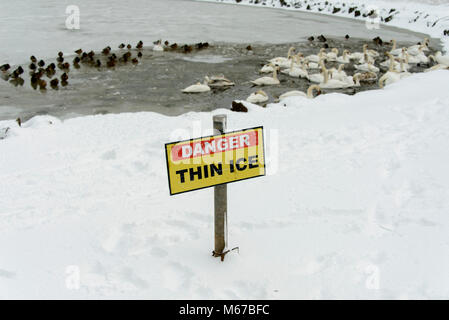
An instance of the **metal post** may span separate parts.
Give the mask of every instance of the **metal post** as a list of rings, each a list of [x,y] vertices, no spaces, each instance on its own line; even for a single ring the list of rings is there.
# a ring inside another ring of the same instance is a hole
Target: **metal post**
[[[214,219],[215,241],[215,246],[213,254],[216,257],[220,257],[224,258],[224,252],[226,247],[227,209],[227,185],[223,184],[214,187]],[[219,134],[224,134],[226,129],[226,115],[214,115],[213,118],[213,124],[214,130],[218,130]]]

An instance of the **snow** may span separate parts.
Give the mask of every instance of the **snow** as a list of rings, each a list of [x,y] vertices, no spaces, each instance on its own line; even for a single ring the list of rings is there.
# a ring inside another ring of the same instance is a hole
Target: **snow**
[[[243,298],[447,298],[449,291],[448,223],[446,217],[449,207],[449,135],[448,126],[449,112],[448,71],[437,71],[413,76],[380,90],[364,92],[356,95],[326,94],[313,99],[291,98],[264,108],[246,103],[250,110],[246,115],[222,109],[211,113],[188,113],[174,118],[151,113],[88,116],[61,121],[47,116],[34,117],[19,128],[15,121],[1,121],[0,127],[10,127],[7,138],[0,141],[0,194],[0,298]],[[210,133],[212,114],[228,114],[228,130],[264,125],[268,161],[267,176],[229,185],[229,247],[239,246],[240,252],[229,253],[224,263],[210,256],[213,245],[213,189],[208,189],[169,197],[163,144],[167,142]],[[80,289],[67,290],[66,282],[73,267],[80,269]]]
[[[398,27],[428,34],[435,38],[441,38],[445,50],[449,51],[449,36],[444,36],[444,30],[449,30],[449,18],[447,14],[449,11],[449,1],[445,0],[374,0],[351,0],[347,1],[337,0],[263,0],[241,0],[238,5],[262,6],[292,10],[297,10],[350,18],[362,20],[367,20],[363,15],[373,10],[377,10],[382,18],[386,18],[392,15],[393,19],[386,23],[380,22],[380,28],[386,25]],[[235,0],[195,0],[206,2],[219,2],[224,3],[237,4]],[[354,17],[354,13],[348,13],[350,7],[356,7],[363,14],[358,17]],[[333,11],[334,7],[342,9],[334,15]],[[368,24],[372,27],[371,20],[368,19]],[[392,13],[390,9],[396,9]],[[306,9],[309,4],[310,10]],[[282,3],[286,3],[283,7]]]
[[[449,291],[448,221],[446,215],[449,209],[449,111],[448,70],[412,75],[381,90],[366,91],[353,96],[334,93],[321,95],[314,99],[290,98],[263,108],[245,102],[249,113],[234,113],[226,109],[169,117],[150,112],[100,115],[61,120],[47,116],[34,117],[20,126],[13,120],[0,121],[0,229],[0,298],[50,298],[237,299],[316,299],[320,298],[387,299],[447,299]],[[228,188],[229,248],[240,247],[228,255],[223,263],[210,255],[213,247],[213,188],[169,197],[164,148],[164,143],[211,134],[212,115],[223,113],[228,115],[228,131],[264,125],[267,157],[267,176],[231,184]],[[417,4],[435,15],[441,13],[442,7]],[[430,33],[414,23],[406,26]],[[17,43],[17,53],[27,46]],[[9,47],[5,54],[11,55],[16,49]]]

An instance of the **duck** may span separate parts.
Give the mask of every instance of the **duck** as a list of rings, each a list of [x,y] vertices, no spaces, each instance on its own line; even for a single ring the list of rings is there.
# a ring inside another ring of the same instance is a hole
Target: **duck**
[[[79,49],[75,51],[74,51],[77,55],[81,55],[83,52],[83,51],[81,48]]]
[[[189,86],[182,90],[183,93],[202,93],[210,91],[211,89],[207,83],[206,84],[206,80],[203,84],[199,82],[196,83],[196,84]]]
[[[312,85],[308,87],[307,93],[297,90],[289,91],[279,96],[279,100],[282,100],[288,97],[298,97],[298,96],[307,98],[311,99],[314,98],[313,92],[316,90],[318,93],[319,94],[321,93],[321,89],[319,85]]]
[[[350,51],[348,50],[344,50],[342,56],[340,56],[336,58],[336,62],[345,64],[350,63],[350,59],[349,54],[350,56]]]
[[[50,85],[52,89],[56,90],[58,89],[59,81],[56,77],[55,79],[54,79],[50,81]]]
[[[274,65],[277,65],[281,67],[288,67],[289,64],[291,59],[292,59],[292,53],[296,50],[294,47],[290,47],[287,54],[287,57],[276,57],[269,60],[268,62]]]
[[[246,100],[248,102],[256,104],[265,102],[269,99],[267,94],[262,90],[258,90],[250,95]]]
[[[124,49],[125,48],[125,44],[123,43],[122,43],[117,47],[120,49]]]
[[[102,50],[102,54],[105,55],[109,55],[109,54],[111,50],[111,48],[112,47],[108,46]]]
[[[265,76],[252,81],[250,82],[253,83],[255,85],[261,86],[266,85],[276,85],[280,84],[280,82],[277,76],[277,72],[279,69],[279,67],[275,67],[273,71],[273,73],[272,77]]]
[[[139,41],[136,46],[136,49],[140,49],[139,50],[143,48],[143,42],[141,41]]]

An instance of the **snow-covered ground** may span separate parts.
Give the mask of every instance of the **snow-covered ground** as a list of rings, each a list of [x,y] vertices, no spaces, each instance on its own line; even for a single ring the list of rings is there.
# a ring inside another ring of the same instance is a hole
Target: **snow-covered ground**
[[[329,15],[353,18],[366,21],[372,29],[378,21],[380,27],[387,25],[399,27],[419,32],[424,32],[436,38],[441,38],[445,49],[449,50],[449,35],[443,37],[445,30],[449,30],[449,1],[445,0],[355,0],[277,0],[239,0],[238,5],[244,5],[259,6],[279,8],[319,13]],[[375,10],[381,20],[374,20],[362,15],[372,11]],[[196,0],[206,2],[216,2],[236,4],[237,0]],[[356,10],[360,11],[360,15],[356,17],[354,16]],[[390,21],[383,21],[391,16]],[[336,13],[334,8],[340,9]],[[352,8],[357,8],[354,10],[349,10]]]
[[[0,163],[0,298],[232,298],[292,299],[297,298],[449,298],[449,226],[446,214],[449,210],[449,111],[448,70],[412,75],[381,90],[364,92],[356,95],[326,94],[313,99],[292,98],[265,108],[248,104],[249,113],[233,113],[226,109],[205,113],[188,113],[174,118],[152,113],[141,113],[79,117],[63,121],[46,116],[36,117],[18,126],[14,120],[0,122]],[[264,125],[268,160],[268,176],[228,185],[229,247],[240,247],[240,252],[231,252],[223,263],[210,256],[213,246],[213,189],[208,189],[169,197],[163,144],[189,134],[193,137],[210,134],[212,116],[219,113],[228,114],[228,130]],[[18,42],[17,47],[7,47],[8,54],[27,49]]]
[[[248,114],[234,113],[224,109],[209,113],[190,113],[177,117],[167,117],[152,113],[142,113],[81,117],[61,122],[54,118],[37,117],[18,127],[14,121],[0,122],[0,127],[10,126],[9,136],[0,142],[0,297],[55,298],[316,298],[447,298],[449,294],[449,246],[447,213],[449,209],[449,93],[447,89],[448,71],[414,75],[383,90],[365,92],[352,96],[337,94],[322,95],[313,100],[286,100],[286,107],[280,104],[263,108],[251,105]],[[240,254],[231,253],[223,263],[209,255],[213,247],[213,190],[209,189],[170,197],[168,190],[163,143],[179,139],[177,135],[187,131],[193,136],[210,133],[212,113],[228,113],[229,130],[264,125],[269,164],[268,176],[229,185],[229,215],[230,247],[240,246]],[[78,267],[80,272],[80,290],[67,290],[66,283]]]

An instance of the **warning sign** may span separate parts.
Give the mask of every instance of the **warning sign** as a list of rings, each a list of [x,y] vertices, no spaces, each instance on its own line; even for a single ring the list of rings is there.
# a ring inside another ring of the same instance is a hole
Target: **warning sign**
[[[263,127],[254,128],[231,132],[220,135],[205,137],[165,144],[170,193],[172,195],[204,188],[265,175],[264,147],[263,134]]]

